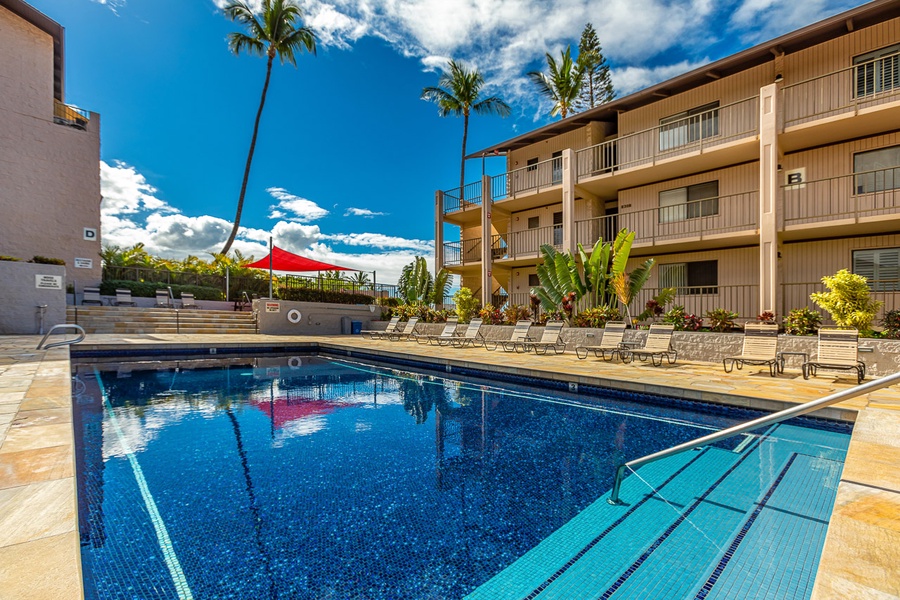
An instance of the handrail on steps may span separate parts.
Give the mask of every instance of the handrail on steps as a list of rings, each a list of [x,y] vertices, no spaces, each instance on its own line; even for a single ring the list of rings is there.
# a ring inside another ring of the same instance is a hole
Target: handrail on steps
[[[669,456],[719,441],[772,424],[778,423],[796,416],[800,416],[845,400],[891,386],[900,381],[900,372],[829,395],[825,397],[802,404],[741,424],[722,430],[622,464],[617,468],[611,494],[607,502],[614,505],[621,504],[619,497],[621,482],[627,469],[633,470],[641,466]]]
[[[79,343],[85,339],[86,335],[85,331],[80,325],[74,324],[57,324],[50,328],[40,341],[36,349],[47,349],[59,346],[75,344]],[[43,346],[50,335],[56,331],[62,329],[71,329],[75,330],[79,337],[70,340],[66,339]]]

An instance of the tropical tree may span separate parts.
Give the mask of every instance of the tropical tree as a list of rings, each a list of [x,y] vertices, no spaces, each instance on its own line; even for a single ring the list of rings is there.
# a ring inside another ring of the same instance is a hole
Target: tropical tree
[[[243,0],[232,0],[222,9],[226,16],[245,27],[249,33],[233,32],[227,36],[229,48],[236,54],[246,51],[252,55],[267,56],[267,70],[258,110],[256,116],[237,206],[236,215],[232,230],[220,254],[227,254],[233,243],[239,227],[248,180],[258,134],[259,125],[267,94],[273,62],[277,55],[283,65],[286,61],[296,67],[295,54],[306,50],[314,54],[316,50],[316,35],[310,28],[300,25],[302,10],[291,0],[262,0],[261,10],[258,14]]]
[[[440,75],[438,87],[424,87],[420,98],[438,104],[438,116],[445,117],[451,115],[458,116],[462,115],[464,119],[464,126],[462,142],[460,184],[460,200],[465,186],[465,159],[469,118],[472,113],[481,115],[495,114],[505,118],[511,114],[510,106],[496,95],[481,99],[481,90],[485,83],[484,76],[475,68],[469,69],[463,64],[451,59],[446,70]]]
[[[431,275],[424,257],[415,257],[412,263],[404,266],[398,281],[398,294],[406,304],[437,304],[442,302],[444,297],[448,295],[452,280],[452,275],[444,269],[440,270],[435,277]]]
[[[365,286],[371,284],[371,280],[368,273],[361,271],[357,271],[356,273],[348,278],[348,280],[355,285],[360,287]]]
[[[580,93],[584,82],[582,65],[572,59],[570,46],[561,55],[559,62],[547,52],[546,57],[549,74],[537,71],[528,72],[529,77],[538,87],[540,92],[554,103],[550,112],[551,116],[561,115],[564,120],[570,111],[572,112]]]
[[[832,276],[823,276],[822,281],[829,291],[812,293],[809,298],[820,307],[828,312],[837,326],[857,328],[862,332],[867,333],[871,330],[871,325],[883,303],[870,297],[870,290],[866,277],[851,273],[847,269],[842,269]]]
[[[583,72],[583,86],[576,105],[581,110],[586,110],[600,104],[608,102],[614,99],[616,95],[610,76],[610,69],[603,54],[598,37],[591,23],[587,23],[582,33],[579,45],[579,55],[577,61]]]

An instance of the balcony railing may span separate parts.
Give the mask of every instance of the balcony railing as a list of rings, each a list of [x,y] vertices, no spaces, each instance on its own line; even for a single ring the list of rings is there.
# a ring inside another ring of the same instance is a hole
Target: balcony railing
[[[604,142],[576,152],[577,176],[579,180],[617,170],[652,164],[665,159],[712,147],[756,134],[758,130],[758,96],[749,98],[641,131]]]
[[[74,106],[65,104],[59,101],[54,99],[54,122],[60,124],[66,125],[84,130],[87,126],[90,120],[90,113],[87,111]]]
[[[475,182],[469,183],[464,186],[461,193],[459,187],[444,191],[444,195],[443,208],[444,214],[459,211],[482,204],[482,185],[480,180]]]
[[[465,239],[460,241],[444,243],[444,266],[457,266],[481,262],[481,238]]]
[[[792,310],[806,307],[822,314],[824,324],[832,324],[828,315],[824,312],[810,300],[810,295],[815,292],[823,292],[827,291],[821,280],[816,282],[803,282],[782,284],[782,309],[779,317],[786,315]],[[894,279],[869,280],[870,296],[873,300],[881,301],[883,305],[876,319],[876,324],[884,314],[891,310],[900,309],[900,280]]]
[[[823,118],[856,111],[862,108],[882,104],[900,99],[900,52],[889,55],[790,85],[783,88],[784,126],[788,127]]]
[[[679,287],[673,304],[684,306],[686,312],[705,319],[708,311],[721,308],[737,312],[740,319],[755,319],[759,312],[759,284],[749,284],[747,285],[726,285],[683,287]],[[630,309],[633,317],[639,314],[644,310],[647,301],[655,297],[661,292],[661,288],[643,288],[633,302]],[[672,305],[668,305],[666,309],[670,309]]]
[[[783,186],[784,222],[786,226],[791,225],[832,221],[844,219],[855,219],[900,213],[900,167],[863,172]]]
[[[523,192],[538,191],[562,184],[562,157],[557,157],[510,171],[505,174],[492,178],[492,192],[496,191],[494,185],[499,186],[498,194],[492,198],[496,201],[501,198],[511,197]],[[505,178],[505,184],[497,182],[498,178]]]
[[[538,228],[507,232],[504,236],[496,235],[492,236],[492,250],[495,260],[506,258],[513,259],[525,256],[530,257],[539,254],[541,246],[546,244],[561,248],[563,240],[563,225],[553,225]]]
[[[698,200],[676,205],[610,215],[576,222],[576,240],[589,248],[599,239],[612,240],[618,231],[625,228],[636,233],[634,243],[655,244],[686,239],[704,239],[711,236],[756,229],[758,221],[758,191],[751,191],[738,194]]]
[[[510,293],[509,298],[509,304],[514,305],[528,307],[530,310],[531,306],[530,287],[529,290],[525,292],[516,292]]]

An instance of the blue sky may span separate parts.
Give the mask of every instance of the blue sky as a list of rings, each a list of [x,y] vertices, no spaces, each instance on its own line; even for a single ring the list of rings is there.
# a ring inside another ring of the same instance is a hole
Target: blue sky
[[[551,122],[547,107],[524,74],[542,67],[543,56],[576,45],[585,22],[594,23],[619,94],[624,95],[862,3],[833,0],[298,0],[319,39],[317,56],[300,55],[297,69],[275,63],[235,249],[261,258],[270,232],[279,246],[321,260],[378,272],[378,281],[393,282],[415,255],[433,256],[435,190],[458,185],[462,119],[438,117],[436,107],[419,99],[423,86],[436,85],[440,67],[451,57],[476,65],[489,81],[486,93],[500,95],[514,108],[511,118],[474,116],[470,124],[468,152],[493,144]],[[219,251],[230,230],[265,71],[264,58],[229,53],[224,37],[238,28],[218,11],[223,0],[31,0],[31,4],[66,27],[66,101],[101,114],[101,165],[104,242],[126,246],[142,241],[152,253],[177,258]],[[466,180],[473,181],[480,175],[481,161],[469,161]],[[503,159],[488,160],[489,172],[503,171]]]

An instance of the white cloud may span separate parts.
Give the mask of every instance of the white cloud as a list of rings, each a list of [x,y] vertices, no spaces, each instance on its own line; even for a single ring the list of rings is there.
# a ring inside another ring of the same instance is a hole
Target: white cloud
[[[368,209],[360,208],[355,208],[351,207],[346,210],[343,216],[362,216],[367,218],[371,218],[375,216],[384,216],[388,213],[380,212],[375,212]]]
[[[377,233],[353,233],[349,234],[332,234],[322,235],[320,239],[334,241],[347,245],[354,246],[365,246],[381,248],[389,248],[408,249],[423,253],[433,253],[434,249],[434,245],[433,241],[429,241],[389,236]]]
[[[152,210],[162,212],[179,212],[155,196],[157,189],[148,183],[143,175],[137,172],[135,168],[121,161],[114,161],[113,167],[102,160],[100,164],[101,178],[101,193],[103,200],[101,207],[102,211],[107,214],[132,214],[144,210]]]
[[[859,5],[861,1],[845,0],[807,0],[803,2],[788,2],[781,0],[744,0],[733,14],[729,24],[730,29],[738,32],[744,42],[752,44],[767,40]]]
[[[329,211],[323,208],[314,202],[305,198],[292,194],[283,188],[277,187],[271,187],[266,190],[273,198],[279,201],[277,205],[270,207],[270,211],[269,218],[281,218],[286,216],[290,220],[301,223],[305,223],[322,218],[328,215]]]
[[[92,0],[92,2],[100,4],[105,6],[118,16],[118,9],[126,5],[126,0]]]
[[[710,62],[707,58],[697,62],[683,61],[670,65],[664,65],[650,68],[637,66],[613,70],[611,74],[615,80],[617,89],[622,96],[637,91],[700,67]]]

